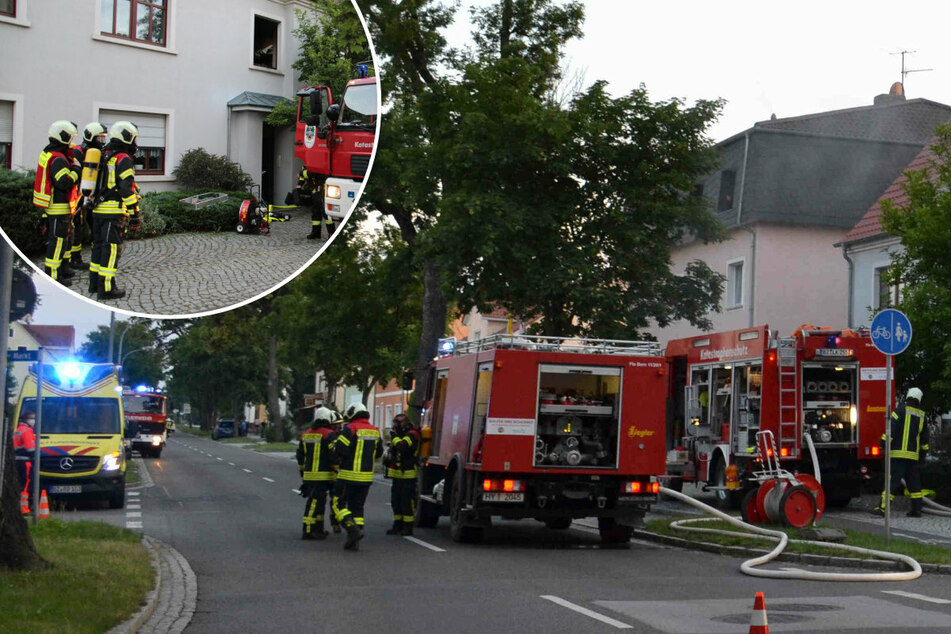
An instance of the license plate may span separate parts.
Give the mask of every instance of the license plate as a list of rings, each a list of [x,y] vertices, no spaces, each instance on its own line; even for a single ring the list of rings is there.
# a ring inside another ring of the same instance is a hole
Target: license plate
[[[524,492],[484,492],[482,498],[484,502],[524,502]]]
[[[60,494],[69,493],[82,493],[82,485],[55,485],[50,487],[50,493],[56,493]]]

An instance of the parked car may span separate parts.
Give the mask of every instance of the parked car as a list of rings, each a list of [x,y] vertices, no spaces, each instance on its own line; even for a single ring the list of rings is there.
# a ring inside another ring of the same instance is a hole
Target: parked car
[[[236,425],[234,419],[219,419],[212,432],[212,439],[217,440],[223,438],[232,438],[236,436]]]

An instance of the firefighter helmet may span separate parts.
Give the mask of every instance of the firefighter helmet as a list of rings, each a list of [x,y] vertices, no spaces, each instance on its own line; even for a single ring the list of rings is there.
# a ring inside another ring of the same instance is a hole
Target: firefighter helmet
[[[98,122],[94,122],[87,124],[83,131],[83,138],[87,143],[91,143],[95,142],[97,137],[104,136],[107,134],[107,130],[103,124]]]
[[[367,407],[361,403],[355,403],[348,406],[345,412],[344,418],[349,421],[353,419],[360,414],[368,413]]]
[[[328,408],[322,406],[316,410],[315,415],[315,421],[319,423],[332,424],[334,420],[334,412]]]
[[[923,393],[920,389],[916,387],[912,387],[907,391],[906,399],[914,399],[920,404],[923,398]]]
[[[123,143],[131,145],[135,142],[135,140],[139,133],[135,125],[128,121],[118,121],[110,127],[109,135],[111,139],[115,139]]]
[[[49,129],[48,135],[50,140],[60,143],[68,144],[72,138],[78,134],[78,129],[76,124],[70,121],[60,120],[53,123]]]

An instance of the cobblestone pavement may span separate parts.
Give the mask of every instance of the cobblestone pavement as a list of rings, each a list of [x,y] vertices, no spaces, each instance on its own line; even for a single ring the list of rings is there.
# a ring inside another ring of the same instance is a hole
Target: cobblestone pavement
[[[136,313],[163,317],[192,315],[233,306],[267,291],[292,276],[311,259],[327,240],[306,240],[311,226],[310,212],[295,212],[289,221],[271,223],[271,236],[240,234],[236,232],[175,234],[154,238],[126,241],[116,277],[118,287],[128,291],[123,299],[101,301],[102,305]],[[96,299],[95,295],[88,292],[88,273],[79,271],[70,289],[88,298]],[[83,250],[83,261],[89,263],[90,251],[88,247]],[[35,262],[42,269],[42,257]]]

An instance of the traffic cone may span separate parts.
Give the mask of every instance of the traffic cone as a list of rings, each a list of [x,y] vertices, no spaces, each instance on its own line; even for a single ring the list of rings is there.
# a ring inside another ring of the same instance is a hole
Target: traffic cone
[[[45,519],[50,517],[50,514],[47,495],[45,489],[41,491],[41,496],[40,500],[39,507],[38,519]]]
[[[30,514],[29,501],[29,495],[25,490],[21,492],[20,501],[20,506],[21,514],[26,515]]]
[[[749,634],[769,634],[765,604],[764,593],[758,592],[755,597],[754,606],[750,625]]]

